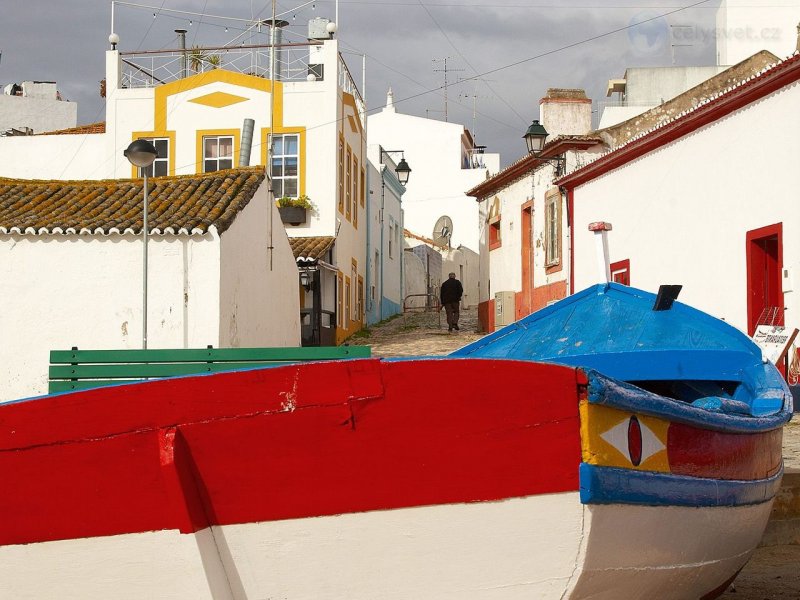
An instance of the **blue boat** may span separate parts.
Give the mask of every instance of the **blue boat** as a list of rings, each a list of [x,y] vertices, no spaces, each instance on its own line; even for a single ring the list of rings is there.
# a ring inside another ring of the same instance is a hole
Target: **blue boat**
[[[579,579],[572,584],[570,597],[608,597],[711,598],[722,593],[745,563],[760,540],[782,475],[782,426],[793,416],[792,394],[775,366],[763,358],[760,348],[741,331],[705,313],[675,301],[681,286],[662,286],[658,295],[610,282],[586,289],[454,352],[451,357],[536,361],[580,368],[587,376],[587,395],[581,402],[581,430],[580,499],[592,517],[617,524],[587,546]],[[624,574],[638,573],[626,588]]]

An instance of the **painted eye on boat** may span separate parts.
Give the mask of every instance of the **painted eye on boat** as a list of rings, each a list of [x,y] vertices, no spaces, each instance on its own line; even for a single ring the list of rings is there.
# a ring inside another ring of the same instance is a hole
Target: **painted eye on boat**
[[[628,430],[628,449],[631,462],[635,467],[640,465],[642,458],[642,453],[643,443],[641,426],[636,416],[632,416],[629,421]]]

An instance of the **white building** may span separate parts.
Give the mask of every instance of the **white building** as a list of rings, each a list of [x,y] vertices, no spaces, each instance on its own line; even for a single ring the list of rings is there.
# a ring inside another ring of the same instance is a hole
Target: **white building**
[[[77,103],[62,100],[54,82],[42,82],[26,81],[21,84],[7,84],[0,95],[0,134],[10,132],[15,135],[33,134],[75,127],[77,120]]]
[[[567,189],[571,218],[570,234],[573,246],[572,289],[579,290],[597,281],[594,234],[587,230],[590,223],[602,221],[611,223],[610,258],[620,273],[625,272],[631,285],[655,292],[660,284],[683,284],[681,300],[716,316],[751,334],[758,323],[774,321],[797,327],[800,323],[800,274],[800,206],[797,202],[800,174],[797,168],[800,141],[800,53],[796,55],[621,146],[556,182]]]
[[[387,104],[383,110],[368,117],[370,143],[376,143],[388,150],[402,151],[412,171],[403,199],[405,228],[417,235],[431,237],[438,218],[444,215],[451,217],[453,225],[450,247],[465,246],[473,250],[478,250],[479,232],[477,205],[465,192],[499,170],[499,154],[483,154],[483,149],[475,146],[470,134],[462,125],[403,114],[395,109],[391,89],[387,96]]]
[[[715,37],[717,44],[717,65],[733,65],[761,50],[768,50],[783,59],[797,50],[797,28],[800,24],[800,0],[770,0],[763,5],[752,0],[722,0],[717,15]]]
[[[372,325],[401,312],[403,307],[404,289],[403,254],[403,212],[401,203],[405,189],[400,182],[396,173],[397,164],[391,155],[379,145],[369,145],[368,150],[368,190],[366,224],[367,229],[366,308],[366,324]]]
[[[362,327],[364,311],[365,248],[366,154],[364,104],[338,49],[338,43],[321,27],[323,41],[314,31],[320,30],[316,19],[309,25],[309,43],[279,50],[274,80],[257,65],[259,49],[195,49],[197,56],[218,57],[216,69],[200,61],[175,76],[176,51],[138,55],[117,49],[118,39],[106,53],[106,124],[103,132],[1,138],[0,143],[0,176],[39,179],[98,179],[131,177],[137,175],[122,153],[134,138],[151,139],[160,151],[152,172],[156,175],[196,174],[248,164],[267,165],[268,140],[273,139],[270,172],[275,198],[307,196],[315,207],[299,221],[292,220],[285,226],[290,238],[302,238],[296,245],[299,252],[310,246],[319,249],[319,238],[333,238],[323,256],[301,257],[302,277],[311,285],[287,284],[285,293],[300,293],[306,332],[315,336],[303,339],[305,345],[338,344]],[[281,221],[268,221],[274,235],[284,236]],[[287,70],[288,63],[304,65],[302,69]],[[139,61],[147,67],[133,68]],[[238,72],[240,63],[248,73]]]
[[[4,282],[0,302],[0,327],[4,341],[0,346],[0,401],[47,393],[48,351],[76,346],[83,349],[142,348],[143,336],[142,180],[70,181],[27,181],[0,179],[0,275]],[[221,171],[203,175],[151,179],[150,183],[148,263],[147,332],[148,348],[256,347],[297,346],[300,340],[298,295],[287,293],[286,281],[297,281],[297,268],[283,228],[278,229],[270,243],[268,221],[280,219],[269,197],[262,168]]]
[[[568,256],[569,241],[566,231],[567,212],[566,199],[554,182],[558,172],[568,172],[581,166],[602,150],[602,140],[591,132],[591,102],[582,90],[560,89],[553,88],[539,104],[542,124],[551,136],[540,157],[526,156],[469,191],[478,201],[481,221],[479,321],[483,331],[492,331],[496,327],[511,323],[551,302],[567,295],[569,267]]]
[[[687,91],[699,88],[704,82],[764,50],[778,58],[784,58],[798,49],[796,28],[800,25],[800,0],[778,0],[763,6],[751,0],[723,0],[717,11],[716,28],[711,30],[680,26],[672,29],[673,43],[691,45],[711,40],[716,42],[717,54],[716,64],[703,66],[639,67],[628,68],[622,78],[608,80],[607,97],[612,98],[604,106],[598,128],[603,129],[633,118]]]
[[[727,66],[707,66],[639,67],[627,68],[623,78],[608,80],[607,97],[614,98],[605,104],[597,129],[610,127],[637,116],[699,85],[725,70]]]

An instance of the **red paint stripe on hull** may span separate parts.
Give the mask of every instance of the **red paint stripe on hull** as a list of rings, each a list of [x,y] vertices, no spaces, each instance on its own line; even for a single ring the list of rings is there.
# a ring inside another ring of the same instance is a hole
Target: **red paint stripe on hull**
[[[436,504],[475,502],[577,490],[580,453],[578,403],[580,374],[571,368],[513,361],[453,360],[385,363],[369,360],[319,364],[174,380],[46,398],[0,408],[0,441],[7,450],[0,452],[0,468],[5,490],[0,497],[0,545],[175,528],[187,533],[214,524],[231,524]]]
[[[770,478],[780,471],[782,461],[782,428],[761,433],[747,434],[729,433],[700,429],[679,423],[672,423],[669,428],[668,441],[668,453],[670,469],[673,474],[729,480],[753,480]]]

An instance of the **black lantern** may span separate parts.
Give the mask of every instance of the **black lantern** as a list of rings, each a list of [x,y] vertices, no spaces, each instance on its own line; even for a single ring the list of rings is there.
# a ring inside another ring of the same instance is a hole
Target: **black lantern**
[[[526,142],[529,154],[538,155],[542,150],[546,141],[548,134],[544,126],[540,124],[538,120],[534,120],[523,137]]]
[[[399,183],[404,186],[407,184],[411,171],[411,169],[405,159],[402,157],[400,162],[397,166],[395,170]]]

